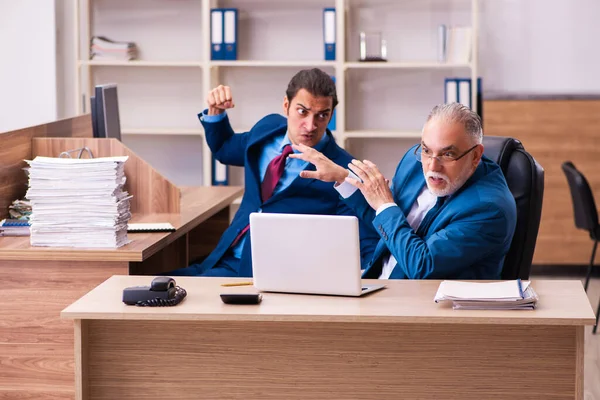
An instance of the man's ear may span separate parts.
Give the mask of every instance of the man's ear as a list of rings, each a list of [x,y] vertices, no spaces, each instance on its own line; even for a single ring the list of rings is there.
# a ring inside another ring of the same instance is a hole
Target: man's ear
[[[475,155],[473,161],[473,166],[476,168],[478,165],[483,155],[484,149],[484,148],[483,144],[479,144],[473,151]]]
[[[283,105],[283,107],[284,115],[288,116],[289,112],[289,109],[290,103],[287,96],[288,95],[284,96]]]

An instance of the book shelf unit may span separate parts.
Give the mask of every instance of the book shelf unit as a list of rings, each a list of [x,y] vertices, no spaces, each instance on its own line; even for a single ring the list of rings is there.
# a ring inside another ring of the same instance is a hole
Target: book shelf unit
[[[455,76],[469,77],[473,82],[478,75],[477,52],[478,0],[307,0],[300,2],[271,0],[77,0],[75,4],[77,80],[74,93],[79,113],[89,112],[89,96],[96,84],[114,82],[118,84],[122,131],[125,136],[142,135],[149,140],[172,135],[202,141],[202,180],[206,186],[211,183],[211,156],[196,116],[205,106],[206,92],[218,84],[231,85],[236,107],[228,112],[236,133],[246,130],[266,114],[280,112],[288,80],[300,69],[318,67],[335,77],[340,102],[336,110],[336,140],[358,158],[368,158],[377,163],[386,174],[390,175],[405,149],[417,141],[425,118],[432,106],[444,101],[444,78]],[[210,10],[215,7],[234,7],[239,9],[238,34],[238,61],[210,60]],[[465,63],[437,62],[437,28],[440,24],[472,27],[472,60]],[[89,42],[93,35],[106,36],[113,40],[137,42],[140,60],[130,61],[89,60]],[[359,62],[359,31],[375,31],[382,32],[388,48],[388,62]],[[336,61],[324,61],[323,36],[323,10],[327,7],[336,7]],[[229,184],[243,184],[243,174],[240,168],[230,168]],[[477,89],[472,84],[472,104],[477,105]]]

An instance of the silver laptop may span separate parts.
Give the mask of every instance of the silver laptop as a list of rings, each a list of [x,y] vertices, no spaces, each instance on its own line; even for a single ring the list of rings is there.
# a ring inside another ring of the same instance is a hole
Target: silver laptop
[[[261,291],[350,296],[360,296],[383,288],[386,285],[361,285],[361,270],[358,219],[352,216],[335,216],[291,214],[252,213],[250,217],[250,230],[254,286]]]

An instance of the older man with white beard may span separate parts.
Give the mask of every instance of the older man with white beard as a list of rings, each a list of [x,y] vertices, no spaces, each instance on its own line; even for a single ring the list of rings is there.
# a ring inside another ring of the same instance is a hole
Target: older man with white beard
[[[294,146],[302,153],[291,155],[316,165],[316,171],[302,171],[301,177],[336,183],[335,188],[362,220],[373,224],[381,237],[373,257],[363,275],[364,278],[396,279],[499,279],[505,256],[510,246],[516,223],[516,205],[499,166],[483,155],[481,119],[471,110],[457,102],[436,106],[431,112],[423,128],[421,142],[406,153],[398,166],[390,188],[387,180],[373,162],[354,160],[348,166],[353,173],[333,163],[316,150],[303,146]]]

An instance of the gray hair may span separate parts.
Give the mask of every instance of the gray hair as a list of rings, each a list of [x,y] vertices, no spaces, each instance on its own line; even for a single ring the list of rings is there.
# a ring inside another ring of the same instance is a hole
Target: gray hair
[[[482,125],[482,121],[478,114],[469,108],[459,103],[453,102],[454,103],[441,104],[434,107],[427,118],[426,123],[433,119],[440,119],[446,122],[459,123],[463,125],[467,134],[473,138],[477,144],[481,144],[483,136]]]

